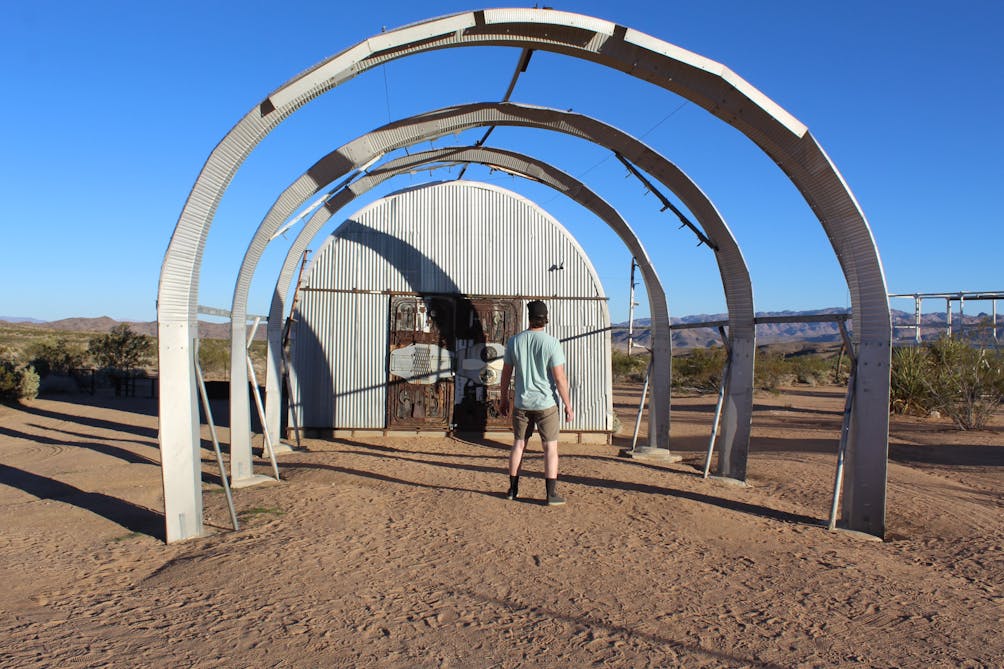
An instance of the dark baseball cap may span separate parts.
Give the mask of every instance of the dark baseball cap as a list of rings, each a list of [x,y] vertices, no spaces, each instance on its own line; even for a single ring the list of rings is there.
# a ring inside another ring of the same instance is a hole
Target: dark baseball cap
[[[527,304],[528,315],[530,319],[539,318],[548,318],[548,310],[546,305],[543,301],[535,300]]]

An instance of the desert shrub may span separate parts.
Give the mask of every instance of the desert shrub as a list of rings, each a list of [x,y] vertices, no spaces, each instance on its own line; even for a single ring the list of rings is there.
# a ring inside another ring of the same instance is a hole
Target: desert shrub
[[[929,345],[928,351],[932,368],[928,383],[932,398],[932,407],[952,419],[956,426],[963,430],[982,429],[1004,400],[1004,357],[1000,352],[974,346],[960,339],[944,337]]]
[[[754,362],[754,370],[755,388],[775,392],[779,386],[791,383],[794,379],[782,354],[769,351],[759,351],[756,356]]]
[[[845,379],[849,364],[845,358],[837,369],[838,359],[817,353],[802,351],[787,354],[763,348],[757,352],[754,364],[755,385],[757,389],[775,392],[781,386],[800,384],[813,385],[831,383],[839,383]]]
[[[205,378],[222,379],[228,378],[230,363],[230,341],[225,339],[201,339],[199,343],[199,361]]]
[[[695,349],[687,353],[674,358],[673,363],[673,375],[672,382],[674,387],[695,389],[704,392],[716,392],[719,388],[726,357],[725,349],[720,347],[705,349]]]
[[[118,324],[107,334],[92,338],[89,343],[89,352],[100,368],[113,370],[124,371],[134,370],[148,363],[151,357],[153,346],[150,338],[133,332],[127,324]]]
[[[834,364],[822,356],[813,354],[791,355],[784,359],[784,365],[797,383],[813,385],[830,382],[834,379]]]
[[[41,377],[45,377],[50,374],[69,375],[72,369],[83,367],[87,358],[87,353],[81,345],[72,343],[65,339],[58,339],[54,341],[45,341],[36,343],[29,347],[28,354],[30,356],[32,365]]]
[[[621,351],[613,350],[611,357],[612,374],[615,381],[623,382],[626,381],[643,381],[649,362],[649,355],[638,355],[630,356],[626,353]]]
[[[16,355],[9,348],[1,348],[0,353],[0,401],[13,402],[22,399],[34,399],[38,395],[39,378],[34,369],[28,364],[20,362]]]
[[[836,360],[833,363],[833,367],[831,373],[832,382],[838,384],[844,384],[848,381],[851,365],[849,356],[845,352],[842,356],[838,355]]]
[[[40,383],[40,378],[31,365],[24,365],[21,371],[21,375],[18,392],[18,399],[35,399],[38,395]]]
[[[930,412],[933,401],[930,380],[933,374],[932,360],[926,347],[902,347],[894,349],[892,356],[890,388],[890,409],[896,413],[923,416]]]

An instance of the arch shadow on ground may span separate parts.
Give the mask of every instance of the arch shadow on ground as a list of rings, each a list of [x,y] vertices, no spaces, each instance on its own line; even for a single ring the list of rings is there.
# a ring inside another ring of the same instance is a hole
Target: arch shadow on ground
[[[85,491],[66,483],[48,477],[42,476],[11,466],[0,464],[0,483],[20,490],[39,499],[47,499],[69,504],[103,517],[135,533],[147,535],[161,541],[165,540],[164,515],[158,512],[103,493]]]
[[[670,487],[571,474],[564,474],[560,476],[563,482],[591,487],[642,493],[684,499],[737,512],[788,523],[818,526],[821,522],[819,518],[787,512],[763,506]],[[382,447],[378,450],[372,450],[369,444],[339,438],[336,442],[356,449],[345,453],[400,461],[404,463],[440,467],[469,472],[499,474],[499,490],[477,490],[471,491],[495,497],[503,491],[505,475],[503,462],[500,458],[499,466],[487,466],[405,457],[413,453],[407,450]],[[287,468],[309,469],[314,468],[341,471],[339,467],[318,463],[286,463]],[[386,475],[355,469],[357,475],[384,480],[388,480]],[[393,478],[394,482],[422,487],[441,488],[437,486]],[[527,478],[535,477],[531,472]],[[665,470],[677,474],[675,470]],[[690,474],[681,472],[685,477]]]

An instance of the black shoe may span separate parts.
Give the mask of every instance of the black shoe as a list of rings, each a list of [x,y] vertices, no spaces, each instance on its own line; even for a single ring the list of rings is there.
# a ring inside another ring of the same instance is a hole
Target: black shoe
[[[557,478],[552,479],[545,479],[546,489],[546,505],[551,506],[564,505],[566,500],[556,492]]]
[[[505,497],[509,500],[516,500],[518,496],[518,487],[519,477],[518,475],[514,476],[510,475],[510,487]]]

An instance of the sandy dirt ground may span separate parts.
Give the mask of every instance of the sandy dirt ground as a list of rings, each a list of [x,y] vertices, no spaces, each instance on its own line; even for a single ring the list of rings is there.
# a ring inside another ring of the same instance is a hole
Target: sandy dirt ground
[[[887,536],[884,542],[826,530],[843,398],[841,387],[803,387],[757,396],[747,488],[700,476],[713,410],[713,397],[675,397],[671,437],[682,462],[662,465],[617,456],[629,441],[640,388],[620,385],[614,403],[625,425],[612,446],[562,444],[560,489],[570,502],[564,507],[544,507],[540,443],[527,455],[519,502],[504,499],[507,447],[502,441],[434,438],[313,440],[301,451],[279,456],[283,482],[234,491],[242,528],[232,533],[210,441],[203,452],[207,538],[164,545],[155,400],[82,395],[35,400],[21,407],[0,407],[0,667],[675,667],[1004,667],[1004,420],[998,415],[991,431],[957,432],[942,420],[894,417],[891,431]]]

